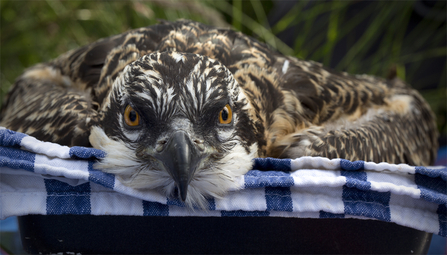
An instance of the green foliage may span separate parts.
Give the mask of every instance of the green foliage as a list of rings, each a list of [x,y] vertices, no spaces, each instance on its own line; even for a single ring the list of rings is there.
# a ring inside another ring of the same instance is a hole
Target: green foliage
[[[16,78],[29,66],[55,58],[62,53],[101,38],[120,33],[129,29],[155,24],[158,19],[173,20],[183,18],[195,20],[211,25],[232,27],[269,44],[282,53],[320,62],[341,71],[352,73],[365,73],[386,77],[390,70],[394,70],[397,76],[409,83],[423,94],[436,113],[440,130],[447,134],[446,119],[446,66],[445,59],[447,52],[446,41],[445,1],[436,2],[433,12],[444,13],[443,19],[430,14],[413,27],[410,33],[408,29],[417,1],[378,1],[370,2],[368,7],[352,13],[352,8],[358,1],[299,1],[294,5],[274,24],[270,26],[268,20],[276,8],[276,1],[237,0],[227,1],[222,0],[156,1],[68,1],[55,0],[39,1],[4,1],[0,2],[0,83],[0,103]],[[444,70],[441,76],[423,75],[424,67],[430,62],[439,60]],[[289,33],[289,28],[294,26],[296,39],[290,47],[278,38],[281,34]],[[341,41],[345,44],[346,52],[341,59],[335,59]]]

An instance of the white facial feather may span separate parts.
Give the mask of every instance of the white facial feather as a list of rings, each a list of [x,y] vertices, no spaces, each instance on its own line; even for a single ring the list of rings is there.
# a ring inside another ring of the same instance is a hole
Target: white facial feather
[[[237,190],[242,188],[237,180],[252,168],[253,164],[252,159],[257,156],[257,149],[256,151],[257,144],[253,144],[249,155],[245,150],[238,142],[235,147],[225,157],[220,160],[211,168],[203,168],[197,170],[188,188],[188,195],[185,202],[188,207],[197,206],[203,209],[207,208],[206,198],[209,197],[222,198],[229,190]]]
[[[120,100],[119,101],[121,104],[126,98],[125,88],[126,83],[129,79],[130,66],[126,66],[120,75],[118,75],[117,79],[112,83],[112,87],[111,91],[113,91],[117,92],[117,95]],[[108,105],[106,105],[102,108],[109,107],[109,105]],[[115,96],[112,92],[111,96],[113,97]]]
[[[147,168],[135,155],[135,151],[129,148],[121,141],[116,141],[108,137],[101,128],[94,126],[89,137],[90,142],[94,148],[100,149],[106,152],[107,156],[99,162],[94,165],[96,168],[108,173],[115,174],[122,183],[127,186],[139,189],[158,189],[163,191],[166,195],[171,196],[174,194],[175,184],[173,180],[165,170]],[[190,208],[197,207],[204,209],[208,207],[206,200],[207,197],[214,197],[218,198],[224,196],[229,190],[236,190],[241,188],[238,179],[248,171],[253,165],[252,159],[257,157],[257,144],[253,144],[250,149],[251,153],[247,154],[244,148],[238,142],[233,149],[219,161],[208,168],[201,168],[197,170],[188,188],[188,195],[185,202],[186,206]]]
[[[138,171],[141,166],[141,164],[136,157],[133,149],[128,148],[124,142],[111,139],[106,135],[102,129],[96,126],[93,126],[89,138],[90,142],[94,148],[102,150],[106,152],[107,156],[98,163],[95,164],[95,167],[104,171],[114,174],[118,174],[124,179],[131,178]]]

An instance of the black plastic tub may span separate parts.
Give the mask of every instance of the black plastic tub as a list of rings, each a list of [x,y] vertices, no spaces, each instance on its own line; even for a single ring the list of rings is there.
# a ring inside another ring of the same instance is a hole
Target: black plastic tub
[[[32,254],[139,254],[162,253],[259,253],[344,254],[427,254],[432,234],[395,224],[372,220],[344,219],[316,219],[256,217],[161,217],[66,215],[51,216],[29,215],[18,217],[22,241],[25,251]]]

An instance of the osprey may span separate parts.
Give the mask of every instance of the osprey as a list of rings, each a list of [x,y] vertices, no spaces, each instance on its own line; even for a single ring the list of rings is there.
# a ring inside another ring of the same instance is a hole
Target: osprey
[[[139,189],[157,189],[171,196],[177,196],[189,206],[206,207],[206,197],[220,197],[237,186],[235,179],[250,170],[255,157],[295,158],[303,156],[317,156],[367,161],[426,165],[434,163],[437,144],[437,131],[433,115],[424,99],[415,91],[398,79],[387,80],[366,75],[354,75],[330,70],[317,63],[282,55],[261,42],[235,31],[207,26],[193,21],[181,20],[133,30],[95,42],[62,55],[56,59],[27,69],[15,82],[2,109],[0,124],[7,128],[32,135],[39,139],[70,146],[91,146],[105,151],[108,155],[95,166],[103,171],[115,174],[125,185]]]

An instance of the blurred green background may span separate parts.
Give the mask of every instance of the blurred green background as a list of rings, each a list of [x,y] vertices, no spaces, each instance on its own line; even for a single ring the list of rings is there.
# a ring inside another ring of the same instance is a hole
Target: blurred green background
[[[365,73],[385,77],[394,73],[420,91],[436,113],[439,128],[443,135],[447,134],[446,119],[446,67],[446,1],[440,1],[303,1],[262,1],[250,0],[216,1],[210,0],[168,1],[61,1],[57,0],[39,1],[10,1],[0,0],[0,38],[1,47],[0,70],[0,104],[9,88],[24,69],[39,62],[47,61],[69,50],[94,41],[100,38],[120,33],[130,29],[153,24],[159,19],[174,20],[181,18],[196,20],[208,24],[236,29],[266,42],[283,53],[305,59],[318,61],[337,70],[346,71],[350,73]]]

